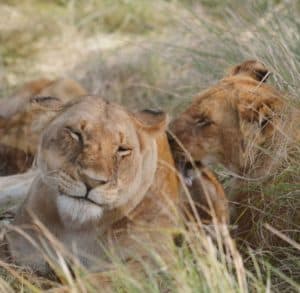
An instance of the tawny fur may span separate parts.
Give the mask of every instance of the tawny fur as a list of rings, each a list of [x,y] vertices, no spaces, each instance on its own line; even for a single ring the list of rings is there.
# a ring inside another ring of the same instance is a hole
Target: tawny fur
[[[288,104],[282,93],[273,87],[263,82],[266,78],[269,71],[261,62],[250,60],[234,67],[229,74],[215,85],[197,95],[192,102],[190,106],[171,123],[170,129],[180,142],[184,149],[177,143],[173,143],[172,149],[176,161],[191,157],[196,165],[200,163],[207,165],[221,164],[245,180],[234,180],[227,191],[233,201],[241,207],[235,214],[239,219],[241,231],[251,231],[252,218],[257,218],[248,213],[243,212],[250,196],[257,199],[262,195],[254,193],[239,192],[249,178],[267,182],[268,178],[272,178],[285,163],[288,157],[289,148],[299,140],[300,136],[299,125],[299,111]]]
[[[228,200],[222,185],[218,180],[213,172],[209,168],[202,166],[198,166],[193,170],[194,176],[191,185],[187,185],[187,190],[182,191],[182,198],[183,208],[189,218],[195,218],[199,217],[202,223],[207,224],[229,224],[229,211]],[[188,194],[192,198],[192,203],[189,202]],[[194,206],[196,210],[196,214],[193,208]]]
[[[260,82],[266,82],[268,78],[271,73],[268,69],[262,62],[255,60],[248,60],[244,62],[235,66],[230,70],[228,75],[230,76],[239,75],[244,75],[252,78]]]
[[[284,99],[284,95],[273,87],[254,79],[251,71],[247,73],[245,69],[242,74],[238,73],[226,77],[215,85],[196,96],[189,107],[171,123],[170,129],[195,161],[200,161],[205,164],[221,163],[229,169],[240,174],[255,177],[263,176],[276,168],[280,162],[274,162],[274,155],[281,151],[278,146],[286,144],[294,136],[295,124],[295,117]],[[175,156],[182,155],[183,151],[179,147],[175,147]],[[244,63],[237,66],[243,68]]]
[[[218,180],[211,170],[203,165],[201,162],[193,162],[192,158],[182,150],[182,146],[178,145],[178,141],[169,135],[168,137],[173,155],[175,159],[177,169],[181,179],[182,180],[181,203],[182,210],[185,212],[188,219],[199,218],[203,223],[210,224],[215,223],[224,224],[228,224],[229,218],[228,200],[221,183]]]
[[[49,80],[47,79],[39,79],[27,83],[12,96],[0,99],[0,158],[1,162],[0,171],[0,175],[8,175],[23,172],[31,167],[38,143],[41,132],[51,119],[56,115],[55,110],[67,102],[73,99],[86,94],[86,90],[75,81],[68,79]],[[55,100],[51,100],[51,97],[55,97]],[[46,99],[39,98],[44,96]]]
[[[173,160],[165,134],[166,116],[162,113],[154,114],[150,112],[130,113],[117,105],[92,96],[83,98],[66,106],[49,125],[43,133],[37,156],[38,175],[32,185],[25,201],[17,213],[14,225],[21,228],[39,243],[42,236],[35,221],[40,221],[57,239],[61,241],[67,250],[74,253],[87,268],[93,270],[106,270],[110,264],[100,242],[108,250],[114,249],[118,256],[123,260],[147,256],[151,247],[160,251],[169,250],[164,242],[169,236],[166,229],[176,226],[176,206],[178,202],[178,183]],[[46,274],[50,269],[37,250],[17,232],[9,231],[7,236],[11,258],[17,263]]]
[[[66,102],[76,97],[84,94],[85,90],[79,85],[71,80],[62,80],[52,81],[44,79],[40,79],[28,83],[11,98],[2,100],[2,113],[2,118],[0,118],[0,131],[2,135],[0,139],[0,154],[3,158],[1,168],[3,175],[25,172],[31,165],[37,150],[38,141],[41,133],[48,124],[57,114]],[[215,180],[202,180],[199,178],[198,182],[194,180],[193,185],[194,192],[191,197],[200,198],[204,198],[208,195],[205,195],[202,187],[203,183],[207,184],[207,190],[214,191],[209,197],[222,199],[224,192],[217,193],[222,190],[221,185]],[[1,201],[5,203],[5,199],[11,200],[14,192],[19,199],[23,190],[18,190],[13,186],[8,185],[5,177],[0,178],[1,196]],[[20,183],[22,177],[18,176],[15,181],[8,177],[8,182],[19,182],[18,186],[28,186],[29,181],[28,176],[24,176],[26,183]],[[218,220],[228,218],[228,216],[217,214]],[[183,200],[187,199],[184,192]],[[224,210],[220,208],[214,207],[218,210]],[[201,172],[196,176],[201,176]],[[211,178],[216,178],[211,174]],[[206,203],[205,208],[209,208]],[[8,193],[12,196],[7,197]],[[26,194],[26,189],[23,193]],[[202,215],[206,214],[201,212]]]

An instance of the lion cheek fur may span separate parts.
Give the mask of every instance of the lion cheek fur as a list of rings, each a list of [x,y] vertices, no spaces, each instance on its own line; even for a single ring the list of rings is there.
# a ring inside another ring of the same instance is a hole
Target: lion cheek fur
[[[103,208],[101,207],[83,200],[77,200],[64,195],[57,196],[57,206],[59,214],[64,223],[70,223],[74,224],[75,223],[82,224],[86,222],[97,221],[102,217],[103,213]]]

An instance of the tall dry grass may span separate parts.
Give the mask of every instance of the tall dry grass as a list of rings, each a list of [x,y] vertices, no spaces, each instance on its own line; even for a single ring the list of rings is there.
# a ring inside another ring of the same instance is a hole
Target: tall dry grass
[[[14,1],[6,1],[0,4],[3,15],[10,15],[11,22],[5,21],[0,25],[0,38],[4,45],[1,49],[2,95],[9,93],[13,87],[37,76],[48,74],[54,76],[68,75],[81,81],[93,92],[133,108],[160,107],[175,115],[183,110],[197,92],[215,83],[229,67],[246,59],[260,59],[273,71],[271,82],[285,93],[285,97],[295,109],[299,109],[300,77],[300,11],[299,2],[295,0],[270,1],[266,0],[240,1],[133,1],[60,1],[46,2],[30,0],[21,4]],[[299,143],[295,141],[289,145],[288,156],[279,172],[269,181],[244,181],[246,190],[249,196],[248,208],[260,213],[253,226],[253,232],[262,241],[250,249],[245,243],[237,247],[226,231],[211,234],[200,227],[180,231],[186,241],[182,248],[172,247],[174,264],[168,267],[160,263],[163,270],[152,271],[147,268],[147,264],[142,264],[145,272],[143,278],[134,278],[128,267],[115,259],[116,271],[107,273],[114,276],[114,291],[119,292],[294,292],[299,291],[300,271],[300,253],[299,249],[300,235],[300,156]],[[2,264],[5,272],[0,283],[0,291],[7,292],[16,290],[37,291],[41,288],[63,286],[75,291],[99,292],[102,283],[91,283],[86,272],[78,268],[76,281],[62,262],[56,269],[59,273],[62,284],[45,280],[29,273],[20,272],[16,268]],[[226,186],[230,185],[232,175],[218,166],[216,170]],[[262,200],[251,199],[251,195],[258,192],[263,195]],[[267,205],[263,197],[271,199]]]

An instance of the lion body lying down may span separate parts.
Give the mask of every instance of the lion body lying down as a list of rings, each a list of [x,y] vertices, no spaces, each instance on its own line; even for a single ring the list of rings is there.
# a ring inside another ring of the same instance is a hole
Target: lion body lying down
[[[57,111],[62,108],[67,102],[76,98],[76,97],[84,95],[85,91],[80,85],[71,80],[60,80],[52,81],[45,79],[40,79],[25,84],[12,98],[0,100],[0,121],[0,157],[2,161],[1,175],[24,172],[30,167],[37,151],[39,138],[42,132],[53,118],[57,115]],[[193,171],[193,186],[192,199],[197,203],[198,197],[212,199],[212,206],[208,205],[206,199],[202,201],[207,203],[202,206],[197,205],[197,209],[202,219],[211,221],[211,216],[214,212],[219,222],[226,222],[228,218],[228,214],[227,201],[221,185],[207,168],[203,168],[196,175]],[[27,173],[8,177],[0,177],[0,203],[5,204],[25,197],[35,175],[38,171],[31,170]],[[190,201],[188,201],[186,191],[182,191],[182,196],[185,208],[190,209]],[[184,177],[193,170],[185,170],[180,170]]]
[[[173,160],[165,134],[166,114],[147,111],[131,114],[120,106],[105,101],[97,97],[90,96],[81,99],[65,107],[49,125],[43,133],[37,156],[37,166],[39,173],[31,186],[25,201],[17,213],[14,225],[29,235],[38,245],[49,244],[37,223],[39,222],[63,244],[66,250],[75,254],[86,267],[92,270],[104,270],[109,264],[105,250],[114,250],[122,260],[147,256],[147,252],[152,247],[161,250],[168,250],[162,243],[169,236],[164,229],[176,226],[176,214],[173,209],[178,202],[178,184]],[[9,253],[12,260],[16,263],[46,274],[50,270],[38,249],[20,233],[12,229],[7,235]]]
[[[75,98],[87,94],[85,89],[75,81],[68,79],[49,80],[47,79],[39,79],[27,83],[12,96],[0,99],[0,158],[1,162],[0,171],[0,175],[7,175],[25,172],[32,164],[34,156],[36,152],[39,139],[41,132],[51,119],[56,115],[55,111],[51,111],[48,104],[48,97],[57,97],[57,103],[52,102],[51,107],[55,108]]]

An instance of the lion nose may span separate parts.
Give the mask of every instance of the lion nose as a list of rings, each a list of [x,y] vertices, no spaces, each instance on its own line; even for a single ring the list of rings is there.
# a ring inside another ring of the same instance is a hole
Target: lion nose
[[[101,175],[89,170],[84,170],[81,175],[83,180],[85,183],[88,190],[90,190],[98,186],[99,186],[107,184],[109,180],[108,179],[106,176]]]

